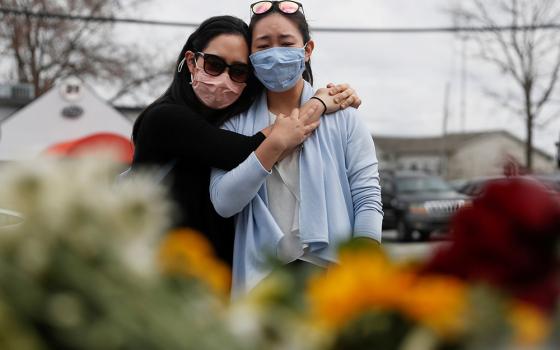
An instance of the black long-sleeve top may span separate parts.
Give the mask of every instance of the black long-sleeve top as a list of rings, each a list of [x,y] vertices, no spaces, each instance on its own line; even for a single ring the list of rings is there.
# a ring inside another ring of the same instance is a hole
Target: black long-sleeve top
[[[178,207],[178,212],[174,220],[174,227],[188,227],[199,231],[207,237],[213,246],[219,258],[231,265],[233,253],[234,231],[233,220],[220,217],[215,211],[210,200],[209,191],[210,171],[212,167],[230,170],[234,168],[249,156],[264,141],[265,136],[260,132],[250,137],[219,129],[209,120],[185,105],[164,103],[154,106],[145,112],[135,135],[135,152],[133,170],[143,165],[165,165],[172,161],[176,162],[166,181],[170,187],[171,195]]]

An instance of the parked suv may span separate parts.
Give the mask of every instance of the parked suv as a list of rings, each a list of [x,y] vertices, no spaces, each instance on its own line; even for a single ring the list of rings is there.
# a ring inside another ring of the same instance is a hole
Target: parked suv
[[[423,240],[429,239],[431,234],[436,231],[443,232],[447,231],[450,218],[455,212],[469,201],[468,197],[455,191],[449,184],[439,177],[419,172],[390,172],[381,174],[382,197],[384,213],[384,228],[397,230],[399,241],[410,241],[416,236]]]

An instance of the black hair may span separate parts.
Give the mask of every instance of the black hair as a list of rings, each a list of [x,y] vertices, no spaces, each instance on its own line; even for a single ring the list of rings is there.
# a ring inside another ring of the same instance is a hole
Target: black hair
[[[139,116],[134,125],[132,137],[133,141],[136,142],[140,125],[146,112],[155,106],[160,104],[167,103],[185,105],[200,113],[210,121],[213,125],[220,125],[228,119],[233,116],[247,110],[256,98],[257,94],[261,91],[262,86],[252,74],[247,82],[247,86],[240,97],[235,103],[223,110],[212,110],[199,101],[191,87],[191,75],[185,62],[181,72],[178,72],[178,67],[185,57],[186,51],[198,52],[203,51],[214,38],[224,34],[240,35],[244,38],[249,49],[251,45],[249,29],[246,23],[241,19],[231,16],[216,16],[205,20],[189,37],[178,56],[174,70],[174,74],[172,82],[163,95],[150,104]]]
[[[251,41],[253,37],[253,32],[255,27],[258,22],[270,15],[274,13],[278,13],[288,19],[297,26],[303,38],[304,44],[311,40],[311,36],[308,22],[303,12],[299,11],[292,14],[286,14],[280,11],[277,6],[273,6],[269,12],[262,14],[253,15],[250,22],[249,27]],[[302,76],[307,81],[313,86],[313,77],[310,59],[309,61],[305,63],[305,70]]]

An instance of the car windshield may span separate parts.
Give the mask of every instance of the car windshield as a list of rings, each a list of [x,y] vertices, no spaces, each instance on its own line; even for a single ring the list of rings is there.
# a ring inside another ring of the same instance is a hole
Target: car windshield
[[[427,192],[440,192],[453,191],[449,184],[437,177],[410,177],[408,178],[401,178],[396,181],[397,192],[404,193]]]

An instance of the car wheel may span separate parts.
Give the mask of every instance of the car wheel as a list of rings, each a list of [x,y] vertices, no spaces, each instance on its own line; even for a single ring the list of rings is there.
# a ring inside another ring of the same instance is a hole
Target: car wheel
[[[401,219],[397,223],[397,234],[398,240],[403,242],[407,242],[411,241],[412,237],[412,232],[405,222],[405,221]]]
[[[420,232],[420,240],[423,241],[429,241],[431,236],[431,232],[427,231],[422,231],[424,232]]]

